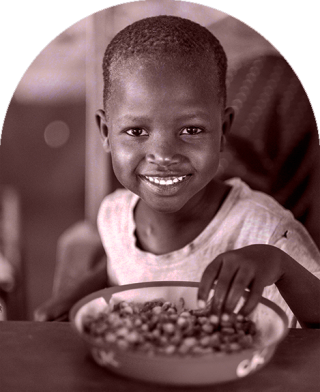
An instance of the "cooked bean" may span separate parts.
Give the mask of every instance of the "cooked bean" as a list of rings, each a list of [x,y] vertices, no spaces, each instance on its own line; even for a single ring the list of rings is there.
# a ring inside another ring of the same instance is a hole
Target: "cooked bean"
[[[142,324],[142,323],[141,319],[138,319],[138,318],[134,320],[134,326],[137,327],[141,326]]]
[[[199,316],[198,321],[200,324],[203,324],[207,323],[208,320],[207,317],[200,317]]]
[[[241,347],[239,343],[233,342],[235,343],[231,343],[229,346],[230,350],[233,351],[240,351],[241,349]]]
[[[133,314],[133,309],[129,306],[125,306],[127,307],[123,307],[120,312],[120,315],[131,314]]]
[[[184,317],[179,317],[177,320],[177,325],[182,328],[183,328],[189,325],[188,320]]]
[[[174,324],[170,323],[167,323],[163,325],[163,330],[169,334],[173,334],[175,330],[175,328]]]
[[[157,306],[152,309],[152,310],[154,314],[160,314],[162,311],[162,307],[161,306]]]
[[[187,354],[190,350],[190,346],[184,345],[186,344],[181,344],[178,348],[178,352],[183,355]]]
[[[124,337],[128,335],[129,331],[128,328],[124,327],[121,328],[116,331],[116,335],[120,337]]]
[[[184,339],[183,344],[184,344],[190,347],[195,345],[197,342],[196,338],[192,337],[189,337]]]
[[[217,348],[219,347],[221,342],[220,341],[220,333],[218,332],[215,333],[210,336],[210,343],[209,343],[211,347]]]
[[[235,329],[231,327],[223,327],[222,329],[221,327],[221,332],[225,334],[231,335],[235,334]]]
[[[159,344],[162,346],[167,346],[168,344],[168,337],[163,335],[159,337]]]
[[[112,343],[116,342],[117,338],[116,334],[112,332],[108,332],[105,336],[105,340],[110,343]]]
[[[250,347],[255,343],[253,337],[257,334],[255,324],[250,320],[238,314],[222,314],[220,320],[217,315],[210,314],[210,305],[203,309],[189,310],[185,308],[185,303],[182,298],[177,306],[167,301],[159,300],[151,301],[141,304],[122,301],[115,305],[112,311],[102,312],[95,317],[87,316],[84,320],[84,332],[92,336],[95,340],[115,344],[122,350],[135,350],[147,353],[147,355],[161,354],[166,355],[200,355],[209,354],[219,351],[230,353]]]
[[[169,354],[173,354],[176,350],[176,347],[175,346],[171,344],[172,345],[167,346],[164,351],[165,353],[171,355]]]
[[[170,313],[169,318],[171,321],[176,321],[177,320],[179,316],[176,314],[171,314]]]
[[[176,331],[174,335],[171,339],[171,343],[177,346],[180,345],[180,344],[182,340],[182,333],[180,331]]]
[[[201,355],[207,354],[211,354],[215,351],[210,347],[204,347],[194,346],[196,347],[192,347],[192,354]]]
[[[119,348],[124,350],[128,349],[129,345],[129,343],[123,339],[119,339],[117,342],[117,344]]]
[[[223,315],[222,313],[221,320],[221,321],[226,322],[228,322],[230,320],[230,316],[228,314],[224,313]]]
[[[202,330],[207,333],[210,334],[213,332],[214,328],[212,325],[212,324],[207,323],[202,325]]]
[[[219,320],[218,316],[213,314],[209,317],[210,322],[213,324],[218,324]]]
[[[158,329],[154,329],[152,333],[152,337],[155,338],[159,338],[160,336],[160,331]]]
[[[126,337],[127,341],[131,343],[134,343],[138,341],[139,339],[139,334],[135,331],[131,331]]]
[[[141,330],[147,332],[149,330],[149,326],[146,324],[142,324],[141,326]]]

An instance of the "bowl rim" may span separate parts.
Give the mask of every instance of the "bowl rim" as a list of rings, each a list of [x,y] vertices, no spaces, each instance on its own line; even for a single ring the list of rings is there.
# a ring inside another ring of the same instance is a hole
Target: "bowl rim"
[[[69,312],[69,318],[72,328],[88,345],[103,349],[112,349],[119,353],[124,353],[126,357],[139,358],[155,361],[161,361],[165,360],[176,361],[203,361],[207,362],[209,358],[215,358],[230,357],[231,353],[223,353],[210,354],[199,356],[190,357],[164,356],[157,355],[153,356],[146,356],[144,353],[127,350],[124,351],[120,349],[114,344],[106,344],[96,341],[78,330],[75,324],[75,318],[79,310],[86,304],[91,301],[100,297],[109,297],[118,292],[126,291],[136,289],[152,287],[161,287],[166,286],[175,287],[199,287],[199,282],[183,281],[157,281],[153,282],[145,282],[122,285],[106,288],[92,293],[82,298],[73,305]],[[261,347],[254,347],[242,350],[236,353],[232,353],[232,356],[241,355],[245,355],[251,353],[277,345],[285,338],[288,333],[288,318],[286,314],[278,305],[264,297],[261,297],[260,302],[273,310],[280,318],[283,324],[283,330],[280,336],[275,342],[271,342]]]

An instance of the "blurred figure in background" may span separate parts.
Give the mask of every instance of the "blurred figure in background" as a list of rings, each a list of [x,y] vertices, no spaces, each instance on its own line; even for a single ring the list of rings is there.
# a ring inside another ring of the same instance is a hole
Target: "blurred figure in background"
[[[3,293],[8,293],[12,291],[14,287],[15,283],[15,276],[14,269],[12,265],[4,256],[0,250],[0,321],[2,321],[6,319],[6,306],[5,301],[3,297]]]

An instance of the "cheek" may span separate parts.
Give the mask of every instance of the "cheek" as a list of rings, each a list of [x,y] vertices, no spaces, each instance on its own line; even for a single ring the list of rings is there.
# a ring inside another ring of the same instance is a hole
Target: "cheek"
[[[115,174],[121,183],[121,178],[127,177],[127,176],[131,175],[132,171],[134,171],[138,163],[139,158],[132,148],[129,148],[123,145],[111,145],[111,156],[113,168]]]
[[[196,165],[199,171],[200,171],[206,176],[210,176],[215,174],[217,170],[219,165],[220,155],[220,149],[216,144],[211,146],[209,142],[208,144],[204,145],[200,152],[199,153],[195,158]]]

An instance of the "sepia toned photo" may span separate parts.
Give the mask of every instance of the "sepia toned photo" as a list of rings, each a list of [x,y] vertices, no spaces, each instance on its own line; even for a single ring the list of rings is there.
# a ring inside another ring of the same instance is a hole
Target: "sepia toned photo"
[[[49,43],[34,60],[21,79],[11,99],[3,125],[0,150],[0,338],[4,343],[5,362],[0,370],[0,391],[37,390],[38,379],[45,386],[40,390],[100,390],[108,384],[108,390],[166,391],[172,386],[209,390],[216,384],[220,391],[318,390],[319,384],[317,361],[320,351],[320,257],[319,136],[314,111],[303,85],[291,65],[271,42],[243,22],[220,10],[189,2],[169,0],[148,0],[128,3],[101,10],[72,25]],[[30,362],[17,384],[13,362],[21,353],[22,363]]]

